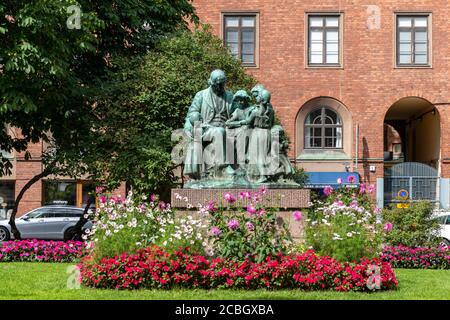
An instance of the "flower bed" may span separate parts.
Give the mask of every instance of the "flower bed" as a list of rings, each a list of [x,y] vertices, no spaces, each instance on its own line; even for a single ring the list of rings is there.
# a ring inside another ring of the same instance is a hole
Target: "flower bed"
[[[23,240],[19,241],[11,241],[5,242],[0,245],[0,262],[14,262],[18,261],[37,262],[71,262],[82,257],[84,247],[85,247],[84,243],[76,241],[70,241],[66,242],[60,241],[54,241]]]
[[[248,260],[241,262],[219,258],[208,258],[204,256],[190,254],[188,249],[180,250],[174,253],[169,253],[158,247],[149,247],[130,255],[125,253],[118,257],[102,259],[98,264],[93,263],[90,257],[86,257],[80,265],[82,283],[89,287],[119,289],[149,289],[160,288],[169,289],[173,287],[195,289],[227,288],[240,289],[257,289],[261,288],[276,289],[326,290],[333,289],[337,291],[370,291],[368,284],[379,284],[379,289],[384,290],[396,288],[398,284],[395,274],[388,263],[377,260],[362,259],[359,264],[347,263],[340,263],[335,259],[327,257],[319,257],[312,250],[300,255],[286,256],[280,255],[274,258],[268,257],[260,263],[252,262]],[[379,277],[372,276],[374,269],[379,271]]]
[[[450,249],[442,247],[434,248],[411,248],[404,246],[389,246],[384,248],[381,257],[382,261],[388,262],[395,268],[434,269],[450,269]]]

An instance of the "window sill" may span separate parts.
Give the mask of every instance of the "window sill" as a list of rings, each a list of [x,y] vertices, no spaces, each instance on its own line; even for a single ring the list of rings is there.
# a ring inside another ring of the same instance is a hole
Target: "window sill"
[[[299,160],[328,160],[326,161],[335,160],[351,160],[351,156],[350,158],[343,150],[339,149],[304,149],[301,153],[296,159]]]
[[[411,65],[405,66],[397,65],[393,68],[396,69],[432,69],[434,68],[430,65]]]
[[[344,68],[343,66],[331,65],[333,66],[322,65],[324,66],[318,65],[309,65],[304,68],[306,69],[326,69],[343,70]]]

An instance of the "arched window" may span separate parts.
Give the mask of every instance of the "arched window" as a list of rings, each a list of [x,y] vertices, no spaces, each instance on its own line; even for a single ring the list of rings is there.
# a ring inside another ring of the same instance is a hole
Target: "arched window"
[[[342,122],[340,116],[333,110],[324,106],[322,106],[310,112],[305,119],[304,138],[305,136],[305,148],[310,149],[338,149],[342,148],[342,142],[343,138],[342,133]]]

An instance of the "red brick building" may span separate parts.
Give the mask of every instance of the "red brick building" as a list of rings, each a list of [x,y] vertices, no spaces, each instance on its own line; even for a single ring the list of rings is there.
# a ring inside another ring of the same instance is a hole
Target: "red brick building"
[[[21,201],[18,211],[18,216],[43,205],[50,204],[64,204],[82,206],[87,202],[88,194],[92,189],[91,185],[89,181],[81,180],[75,180],[63,177],[48,177],[35,183],[24,195]],[[5,218],[12,208],[15,199],[25,184],[34,176],[42,172],[43,168],[41,156],[44,148],[43,143],[31,144],[28,149],[31,156],[31,160],[24,160],[24,154],[9,154],[3,153],[3,155],[12,159],[13,168],[11,176],[0,177],[0,219]],[[119,195],[125,196],[125,185],[114,192]]]
[[[379,0],[369,1],[339,0],[193,0],[201,21],[211,25],[214,33],[222,38],[251,74],[272,93],[272,103],[291,141],[290,157],[295,163],[309,171],[358,172],[364,182],[376,183],[378,178],[385,178],[389,168],[400,163],[421,163],[434,170],[442,185],[426,186],[430,181],[419,181],[431,196],[445,193],[448,202],[450,170],[450,29],[449,25],[450,5],[449,0]],[[40,181],[27,192],[20,207],[20,214],[43,204],[59,201],[80,205],[84,202],[88,186],[84,181],[72,181],[60,178],[58,182]],[[29,178],[43,169],[40,160],[42,144],[30,146],[33,161],[24,161],[22,155],[6,155],[14,157],[14,171],[11,176],[0,178],[0,200],[9,205]],[[404,187],[411,191],[411,184]],[[126,193],[123,187],[118,193]]]
[[[337,0],[193,0],[202,23],[211,25],[214,33],[224,39],[233,54],[241,59],[248,72],[256,77],[272,94],[272,103],[291,140],[290,158],[308,171],[358,171],[363,181],[376,184],[376,178],[383,178],[385,170],[398,163],[407,162],[421,163],[435,169],[438,177],[450,178],[450,91],[449,77],[450,65],[450,29],[448,21],[450,14],[450,3],[446,0],[377,0],[371,1]]]

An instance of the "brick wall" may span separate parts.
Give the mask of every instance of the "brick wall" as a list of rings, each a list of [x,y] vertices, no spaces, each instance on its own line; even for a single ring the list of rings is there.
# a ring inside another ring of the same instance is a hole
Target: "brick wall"
[[[344,0],[339,1],[322,0],[193,0],[201,21],[211,25],[215,34],[221,36],[221,12],[246,11],[259,13],[259,67],[246,69],[271,91],[273,105],[292,142],[290,156],[295,158],[296,130],[295,119],[302,106],[312,98],[323,96],[331,97],[343,103],[348,109],[352,117],[353,130],[359,124],[359,143],[358,152],[360,164],[357,170],[366,181],[375,182],[375,177],[383,177],[383,124],[386,113],[393,104],[402,98],[411,96],[423,98],[436,105],[441,119],[441,155],[442,173],[444,177],[450,177],[450,90],[449,86],[450,54],[450,29],[447,24],[450,13],[450,3],[446,0],[382,0],[366,1]],[[343,68],[329,69],[305,68],[305,12],[325,12],[343,12]],[[432,12],[432,52],[431,56],[432,68],[420,69],[416,68],[406,69],[395,68],[395,24],[394,13],[399,11],[422,12]],[[377,29],[369,29],[367,25],[368,15],[367,10],[369,5],[377,5],[381,10],[381,27]],[[376,173],[369,172],[369,165],[376,165]],[[354,135],[352,157],[356,156]]]

